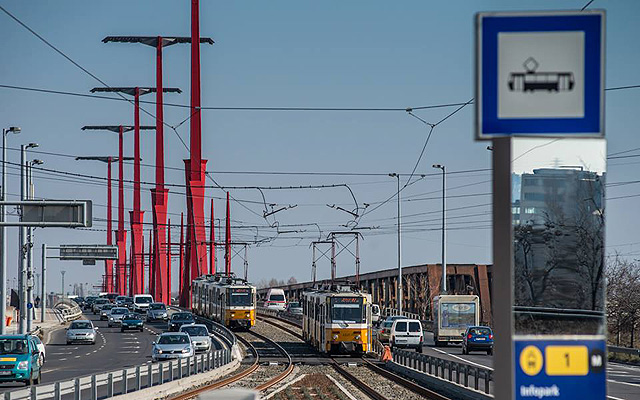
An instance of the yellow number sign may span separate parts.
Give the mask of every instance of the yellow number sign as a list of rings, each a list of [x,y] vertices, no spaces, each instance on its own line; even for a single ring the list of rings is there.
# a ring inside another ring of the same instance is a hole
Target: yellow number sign
[[[520,354],[519,360],[520,362],[520,366],[524,373],[530,376],[536,375],[541,371],[543,364],[543,359],[542,352],[536,346],[530,345],[524,348]]]
[[[545,370],[547,375],[552,376],[586,376],[589,372],[589,358],[587,346],[547,346],[545,350]]]

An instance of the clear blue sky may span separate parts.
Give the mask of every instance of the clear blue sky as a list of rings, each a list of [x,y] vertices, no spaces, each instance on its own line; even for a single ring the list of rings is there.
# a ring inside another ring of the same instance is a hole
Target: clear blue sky
[[[203,106],[248,107],[297,107],[400,108],[469,101],[473,95],[473,15],[479,11],[581,8],[587,1],[514,1],[302,2],[217,2],[204,0],[201,5],[201,35],[213,37],[217,44],[201,48]],[[403,111],[367,112],[203,111],[203,156],[209,160],[208,169],[222,186],[273,185],[350,184],[360,205],[370,203],[370,209],[394,193],[396,181],[386,176],[310,176],[227,174],[231,171],[342,172],[411,173],[428,131],[426,126]],[[102,2],[70,1],[2,2],[3,6],[73,59],[112,86],[154,86],[154,49],[139,45],[100,43],[106,35],[189,35],[190,14],[189,1],[118,1]],[[448,181],[450,228],[448,261],[452,263],[490,263],[490,160],[486,144],[473,141],[473,108],[472,104],[436,128],[417,172],[433,174],[432,163],[444,163],[449,171],[476,171],[451,175]],[[41,151],[70,155],[117,155],[116,134],[80,131],[83,124],[133,124],[133,110],[129,103],[0,89],[0,120],[3,126],[20,125],[24,133],[8,140],[14,150],[20,143],[39,142]],[[85,93],[99,84],[0,12],[0,34],[3,38],[0,84]],[[405,189],[402,207],[407,230],[403,237],[403,265],[440,261],[440,177],[431,176]],[[640,2],[596,0],[590,7],[607,9],[607,87],[640,84],[638,72]],[[310,241],[319,235],[315,225],[281,229],[303,231],[279,234],[275,240],[249,250],[250,279],[272,278],[309,280],[311,259]],[[323,236],[349,222],[349,214],[326,207],[326,203],[353,208],[351,197],[344,188],[315,190],[265,191],[267,202],[298,207],[275,214],[280,225],[319,223]],[[380,227],[366,232],[361,248],[362,272],[388,268],[396,265],[395,200],[362,217],[359,226]],[[640,88],[607,93],[606,125],[609,153],[640,147],[640,141],[635,134],[640,121],[637,109]],[[632,258],[640,252],[635,233],[640,220],[636,197],[614,199],[608,202],[608,252],[618,251]],[[40,172],[36,174],[36,195],[48,198],[87,198],[94,201],[94,217],[105,219],[106,187],[92,182]],[[261,225],[256,229],[234,228],[234,240],[251,240],[277,234],[262,217],[261,195],[255,190],[232,190],[234,198],[258,203],[231,204],[234,226]],[[165,49],[164,85],[182,88],[182,95],[166,95],[165,102],[189,104],[189,46],[177,45]],[[40,265],[39,244],[104,243],[105,231],[36,230],[36,266]],[[66,283],[86,282],[94,284],[103,271],[102,267],[50,261],[49,286],[58,290],[61,268],[67,269]],[[189,155],[171,129],[165,129],[166,165],[179,169],[166,171],[168,183],[184,184],[183,161]],[[45,168],[105,176],[106,165],[52,155],[32,154],[45,161]],[[610,161],[608,182],[638,180],[635,157]],[[170,219],[174,225],[185,208],[184,195],[169,195]],[[9,277],[16,276],[17,231],[9,230]],[[143,162],[154,162],[153,132],[143,132]],[[186,109],[165,107],[165,121],[174,126],[187,117]],[[436,122],[455,108],[415,111],[425,121]],[[609,188],[608,197],[639,194],[640,188],[631,184]],[[338,274],[352,273],[354,262],[344,251],[338,259]],[[142,186],[146,222],[151,222],[149,185]],[[8,192],[18,194],[17,171],[11,167]],[[319,277],[329,276],[329,262],[319,262]],[[153,168],[143,167],[143,180],[153,182]],[[133,135],[128,134],[125,153],[133,155]],[[188,142],[188,122],[176,130]],[[224,202],[216,200],[216,217],[224,215]],[[223,197],[221,190],[208,189],[207,196]],[[241,259],[234,259],[234,271],[242,273]],[[153,125],[153,118],[143,114],[141,123]],[[17,162],[19,153],[10,149],[10,162]],[[95,220],[94,229],[104,230],[105,222]],[[132,165],[126,165],[126,178],[132,179]],[[131,189],[126,192],[127,207],[131,208]]]

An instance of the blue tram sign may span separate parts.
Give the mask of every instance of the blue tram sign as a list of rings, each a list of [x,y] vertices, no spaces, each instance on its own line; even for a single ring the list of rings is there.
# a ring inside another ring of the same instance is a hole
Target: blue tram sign
[[[576,12],[481,13],[476,17],[476,139],[510,136],[579,137],[604,137],[604,42],[605,14],[603,10]]]

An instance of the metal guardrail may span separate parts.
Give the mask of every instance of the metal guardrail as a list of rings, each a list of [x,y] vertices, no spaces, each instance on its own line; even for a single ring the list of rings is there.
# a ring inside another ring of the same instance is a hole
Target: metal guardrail
[[[623,354],[634,355],[640,357],[640,349],[635,348],[631,348],[614,346],[607,346],[607,349],[609,353],[614,353]]]
[[[57,302],[53,307],[53,309],[60,314],[64,322],[66,322],[78,319],[82,316],[82,311],[78,304],[70,300],[64,300],[64,299]]]
[[[468,364],[451,361],[423,354],[398,349],[394,349],[392,353],[393,362],[402,366],[461,385],[465,387],[480,391],[481,390],[488,394],[490,391],[491,383],[493,379],[493,371],[489,369],[477,367]],[[480,383],[483,383],[483,388],[480,390]]]
[[[302,325],[302,315],[297,315],[282,311],[267,308],[263,307],[257,307],[257,312],[261,314],[285,319],[297,324]]]
[[[384,307],[382,311],[382,315],[385,317],[397,315],[401,315],[406,317],[410,319],[415,319],[420,320],[420,318],[418,314],[413,313],[404,311],[400,313],[399,313],[397,309],[388,307]]]
[[[48,384],[42,384],[28,388],[15,390],[4,393],[3,400],[20,400],[51,399],[55,400],[70,399],[89,399],[94,400],[115,397],[113,396],[130,393],[201,373],[208,372],[232,362],[231,351],[227,349],[222,349],[192,357],[151,364],[96,374]]]

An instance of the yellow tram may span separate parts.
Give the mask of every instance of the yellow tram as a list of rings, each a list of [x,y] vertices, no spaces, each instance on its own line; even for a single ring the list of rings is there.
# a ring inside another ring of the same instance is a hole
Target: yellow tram
[[[371,350],[371,322],[372,318],[371,311],[371,295],[357,290],[353,287],[348,285],[333,285],[325,288],[304,292],[302,296],[303,318],[303,338],[321,353],[354,353],[361,354]]]
[[[256,287],[252,285],[243,279],[237,277],[233,274],[216,273],[201,276],[192,281],[192,309],[193,313],[216,321],[228,327],[244,327],[248,329],[255,325],[256,309]]]

